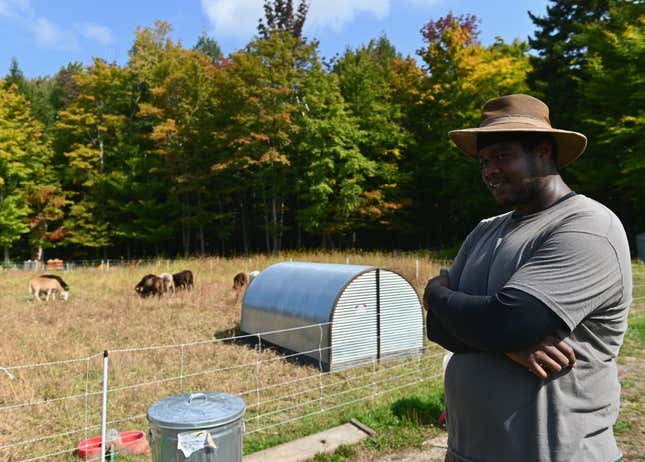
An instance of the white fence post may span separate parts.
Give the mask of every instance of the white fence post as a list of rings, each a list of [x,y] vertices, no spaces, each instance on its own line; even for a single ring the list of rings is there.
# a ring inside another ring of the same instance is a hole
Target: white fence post
[[[107,411],[107,402],[108,380],[108,352],[106,349],[103,354],[103,382],[102,405],[101,437],[101,462],[105,462],[106,449],[105,445],[106,441]]]

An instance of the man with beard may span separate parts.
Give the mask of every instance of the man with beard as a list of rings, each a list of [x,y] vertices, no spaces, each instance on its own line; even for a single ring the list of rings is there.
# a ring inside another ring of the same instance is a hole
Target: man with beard
[[[455,353],[446,365],[445,386],[448,444],[447,461],[503,462],[508,461],[613,462],[621,458],[612,430],[618,414],[620,389],[615,360],[623,340],[632,293],[631,264],[628,243],[622,225],[614,213],[596,201],[570,190],[558,171],[573,162],[585,150],[587,139],[581,133],[551,128],[547,104],[531,96],[519,94],[492,99],[483,106],[480,127],[451,131],[449,136],[461,151],[480,162],[482,178],[497,203],[511,210],[505,214],[482,220],[465,240],[451,268],[429,281],[424,295],[429,338]]]

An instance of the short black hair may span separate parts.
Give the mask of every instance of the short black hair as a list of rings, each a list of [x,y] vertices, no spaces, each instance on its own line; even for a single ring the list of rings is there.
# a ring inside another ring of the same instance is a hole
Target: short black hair
[[[521,132],[504,132],[482,133],[478,133],[477,138],[477,151],[493,144],[504,142],[519,142],[525,151],[532,152],[538,145],[544,141],[550,142],[552,157],[557,168],[557,145],[553,136],[547,133],[537,132]]]

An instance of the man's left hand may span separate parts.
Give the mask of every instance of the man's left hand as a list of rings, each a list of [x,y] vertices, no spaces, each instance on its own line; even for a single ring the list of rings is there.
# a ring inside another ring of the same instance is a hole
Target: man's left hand
[[[517,352],[506,353],[506,356],[515,362],[525,367],[537,377],[543,380],[548,377],[549,372],[558,372],[565,368],[574,367],[576,360],[574,350],[564,341],[553,337],[549,337],[538,344],[525,350]]]

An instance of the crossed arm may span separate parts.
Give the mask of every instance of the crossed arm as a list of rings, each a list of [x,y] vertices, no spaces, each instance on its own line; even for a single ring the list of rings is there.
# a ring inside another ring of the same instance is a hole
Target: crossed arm
[[[424,304],[428,310],[428,337],[445,348],[458,353],[480,351],[504,353],[512,360],[526,367],[537,376],[542,379],[547,377],[547,370],[555,372],[565,367],[574,366],[575,356],[570,346],[553,335],[557,332],[570,332],[566,324],[543,303],[536,298],[524,292],[514,289],[503,289],[494,296],[474,296],[451,290],[446,269],[441,274],[429,281],[424,294]]]

